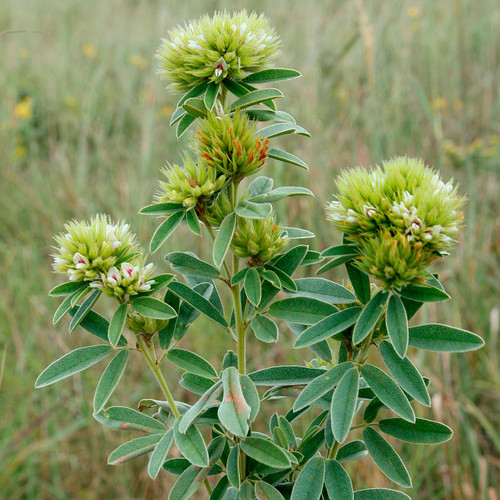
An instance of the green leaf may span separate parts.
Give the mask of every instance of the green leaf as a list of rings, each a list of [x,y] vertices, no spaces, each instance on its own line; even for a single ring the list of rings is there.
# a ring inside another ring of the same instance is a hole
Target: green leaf
[[[245,277],[244,289],[248,299],[253,305],[257,307],[260,302],[261,298],[261,284],[259,274],[255,268],[250,268]]]
[[[220,277],[220,271],[215,267],[200,259],[191,253],[175,251],[168,253],[164,259],[171,263],[172,269],[182,275],[200,277],[214,279]]]
[[[336,312],[314,324],[305,330],[297,339],[294,344],[294,348],[299,348],[309,346],[331,337],[346,330],[346,329],[355,324],[362,310],[360,307],[352,307]]]
[[[366,305],[360,315],[354,328],[353,337],[353,344],[360,344],[370,333],[376,325],[383,312],[388,299],[388,293],[384,291],[380,291],[374,295]]]
[[[251,379],[246,375],[240,374],[240,382],[243,395],[245,400],[250,407],[251,411],[249,419],[250,422],[254,421],[259,411],[260,407],[260,399],[259,394],[255,385]]]
[[[176,108],[174,112],[172,113],[169,124],[171,126],[178,122],[182,117],[186,115],[186,112],[182,106],[177,108]]]
[[[411,406],[403,392],[393,380],[389,376],[376,366],[365,364],[361,368],[361,373],[366,382],[376,395],[385,405],[407,421],[415,422],[415,415]]]
[[[202,485],[203,483],[198,480],[200,473],[200,468],[191,464],[180,476],[172,488],[168,498],[170,500],[186,500],[192,496]]]
[[[327,279],[311,277],[313,278],[302,278],[295,280],[297,290],[293,295],[304,297],[309,297],[331,304],[344,304],[357,302],[354,294],[344,287]]]
[[[176,317],[177,313],[171,306],[160,300],[152,297],[143,297],[139,296],[132,299],[130,303],[133,309],[143,316],[154,319],[165,320],[171,319]]]
[[[209,459],[207,449],[205,443],[201,434],[197,427],[193,425],[189,426],[185,433],[181,433],[179,430],[179,420],[176,420],[173,426],[173,430],[176,444],[179,450],[185,458],[189,460],[194,465],[200,467],[207,467]]]
[[[192,373],[209,378],[213,377],[217,377],[217,373],[213,366],[210,363],[200,356],[190,351],[176,348],[177,349],[170,349],[166,355],[167,359],[176,365],[185,370]]]
[[[354,500],[411,500],[409,496],[402,492],[394,490],[380,488],[378,489],[371,489],[359,490],[354,493]]]
[[[409,345],[416,348],[432,351],[443,352],[463,352],[476,350],[484,346],[484,340],[476,334],[462,329],[440,324],[426,324],[409,328]]]
[[[325,460],[325,486],[330,499],[341,500],[354,500],[354,495],[352,481],[347,473],[337,460]]]
[[[269,313],[276,318],[289,322],[311,325],[336,312],[337,310],[333,305],[308,297],[291,297],[274,302],[269,309]]]
[[[129,352],[126,348],[117,353],[103,373],[100,379],[95,392],[93,404],[93,410],[95,414],[100,413],[112,394],[114,390],[119,382],[124,371],[129,357]]]
[[[356,460],[362,458],[368,454],[365,444],[359,440],[355,440],[344,445],[340,447],[337,453],[336,459],[339,463],[343,463]]]
[[[273,184],[273,179],[263,176],[259,176],[251,182],[247,190],[248,197],[251,199],[258,196],[264,195],[268,193],[272,190]]]
[[[319,376],[324,374],[326,370],[310,368],[299,366],[279,366],[262,369],[249,374],[250,379],[254,382],[256,386],[283,386],[306,385]]]
[[[347,264],[356,258],[356,254],[352,254],[350,255],[346,255],[337,257],[328,262],[321,267],[316,271],[316,274],[322,274],[343,264]]]
[[[306,239],[313,238],[316,236],[312,232],[301,228],[291,227],[282,227],[282,231],[286,234],[289,239]]]
[[[417,418],[414,424],[398,418],[380,420],[379,425],[379,429],[386,434],[407,442],[419,444],[441,444],[451,439],[453,435],[453,431],[447,426],[441,423],[429,420]]]
[[[88,294],[90,290],[90,286],[85,286],[87,287],[83,287],[77,292],[76,292],[72,295],[71,304],[72,307],[76,305],[80,300]]]
[[[223,426],[230,432],[235,435],[244,438],[248,432],[251,409],[244,397],[241,386],[238,370],[233,367],[228,367],[223,372],[222,377],[224,392],[223,401],[219,407],[218,414],[219,419]]]
[[[255,219],[265,219],[271,214],[272,210],[272,205],[269,203],[256,203],[251,201],[245,200],[240,200],[236,206],[235,211],[237,215],[244,218]]]
[[[257,270],[262,278],[270,283],[275,287],[278,289],[281,289],[281,282],[277,274],[273,271],[259,267]]]
[[[250,74],[241,80],[244,82],[249,83],[266,83],[276,81],[280,81],[292,79],[302,76],[300,72],[293,69],[279,68],[271,68],[258,71]]]
[[[180,138],[196,120],[196,118],[188,113],[187,113],[183,115],[183,116],[179,121],[177,126],[176,133],[176,138]]]
[[[267,269],[266,270],[273,272],[278,278],[280,284],[280,288],[282,287],[291,292],[297,291],[297,287],[293,279],[286,273],[280,269],[269,264],[266,265]]]
[[[184,110],[188,112],[192,117],[199,118],[203,118],[207,116],[208,111],[204,103],[203,99],[197,98],[190,98],[184,102],[182,106]]]
[[[35,383],[35,388],[43,387],[54,383],[86,369],[98,362],[108,355],[113,351],[112,347],[108,345],[93,345],[95,346],[84,347],[76,349],[65,355],[53,362],[40,374]]]
[[[142,296],[150,296],[163,289],[174,279],[174,275],[170,273],[165,273],[154,276],[154,282],[148,291],[139,293]],[[167,302],[169,301],[164,301]]]
[[[260,314],[256,314],[251,322],[251,327],[256,337],[260,340],[267,343],[276,342],[278,341],[279,331],[277,325],[270,319]]]
[[[228,251],[236,226],[236,215],[233,211],[225,217],[220,226],[213,248],[213,260],[217,267],[220,268]]]
[[[446,300],[450,298],[448,294],[442,290],[436,287],[426,286],[412,285],[408,285],[402,288],[400,292],[399,292],[401,296],[406,298],[412,300],[420,302],[432,302]]]
[[[271,203],[276,202],[288,197],[293,196],[314,196],[312,192],[308,189],[303,187],[297,186],[282,186],[284,187],[279,187],[273,190],[268,194],[253,198],[253,201],[260,203],[263,202],[267,202]]]
[[[393,347],[389,342],[384,341],[379,347],[382,358],[386,366],[397,382],[405,391],[417,401],[426,406],[431,406],[431,401],[427,388],[422,377],[417,369],[407,357],[401,359]]]
[[[270,484],[263,481],[258,481],[255,485],[255,492],[257,500],[286,500],[283,496],[275,487]]]
[[[323,457],[315,457],[309,460],[298,476],[292,491],[291,500],[318,500],[321,496],[325,475],[325,463]]]
[[[356,245],[345,244],[333,246],[325,250],[321,253],[321,257],[336,257],[349,255],[350,256],[359,254],[359,247]]]
[[[186,219],[187,226],[189,227],[190,231],[199,236],[201,236],[201,227],[200,222],[198,218],[194,209],[190,209],[192,210],[187,211],[185,215]]]
[[[347,263],[346,268],[350,280],[355,292],[356,296],[362,304],[366,304],[369,302],[371,295],[371,288],[369,278],[367,274],[362,271],[356,266],[352,263]]]
[[[101,290],[93,290],[78,309],[71,321],[69,328],[69,333],[72,333],[90,311],[95,304],[101,294]]]
[[[173,430],[171,427],[162,437],[156,446],[150,458],[148,465],[148,473],[151,478],[155,480],[162,466],[166,459],[174,440]]]
[[[110,454],[108,458],[108,465],[119,465],[139,456],[143,455],[154,449],[157,444],[161,439],[162,435],[160,434],[153,434],[153,435],[136,438],[121,445]]]
[[[283,111],[274,111],[270,109],[248,109],[244,110],[251,120],[264,122],[269,121],[286,122],[295,123],[295,119],[290,114]],[[262,103],[266,105],[268,103]]]
[[[353,367],[352,362],[345,362],[337,365],[323,374],[317,377],[306,386],[299,395],[293,407],[294,411],[298,411],[303,408],[310,405],[315,401],[334,388],[338,383],[347,371]]]
[[[261,463],[277,469],[282,469],[289,468],[291,464],[287,455],[282,449],[269,440],[258,437],[246,437],[240,444],[242,451],[248,456]]]
[[[408,472],[404,464],[401,459],[388,442],[379,434],[371,428],[365,428],[362,433],[363,439],[371,457],[382,472],[390,479],[401,486],[408,488],[412,486],[412,482]]]
[[[405,308],[399,296],[394,294],[393,293],[389,299],[386,316],[386,327],[393,346],[400,358],[404,358],[405,357],[408,345],[408,321]]]
[[[295,435],[293,429],[291,425],[285,417],[279,415],[278,422],[279,428],[282,430],[286,439],[287,449],[297,449],[297,443]]]
[[[283,97],[283,94],[280,90],[272,88],[267,89],[263,89],[255,90],[243,95],[235,101],[229,106],[229,111],[237,109],[245,108],[253,105],[261,103],[269,99],[274,99]]]
[[[142,432],[148,434],[164,433],[166,430],[165,426],[160,422],[145,414],[130,408],[117,406],[119,407],[111,407],[98,414],[93,415],[96,420],[102,424],[113,429],[122,430],[130,430]]]
[[[210,496],[209,500],[223,500],[225,494],[228,489],[229,483],[227,476],[223,476],[219,481],[215,487],[214,487],[211,495]]]
[[[184,372],[179,383],[180,385],[189,391],[199,395],[203,395],[206,391],[213,387],[215,383],[212,379],[200,376],[189,372]]]
[[[241,481],[239,463],[240,448],[239,445],[236,445],[231,448],[227,459],[226,470],[227,476],[229,481],[231,485],[237,489],[241,488],[240,487]]]
[[[69,312],[72,308],[72,301],[74,297],[80,293],[81,288],[70,295],[67,296],[59,306],[55,312],[53,318],[53,325],[56,325],[65,314]]]
[[[204,97],[204,104],[208,110],[212,109],[216,101],[220,86],[220,83],[211,82],[208,87]]]
[[[308,169],[308,165],[302,160],[296,156],[290,153],[276,148],[268,149],[267,156],[270,158],[278,160],[283,162],[289,164],[301,167],[301,168]]]
[[[203,94],[207,89],[209,85],[208,81],[203,81],[203,82],[197,85],[191,89],[178,101],[177,106],[178,108],[181,107],[184,102],[189,99],[193,97],[197,97]]]
[[[170,290],[191,306],[225,328],[227,328],[228,324],[216,307],[199,293],[182,283],[178,282],[174,282],[169,285]]]
[[[156,230],[151,240],[150,245],[150,252],[155,253],[165,242],[168,238],[173,232],[180,223],[184,217],[185,213],[183,211],[179,211],[174,213],[165,220]]]
[[[145,207],[139,211],[139,214],[143,215],[160,216],[164,216],[171,215],[180,211],[184,211],[185,207],[181,204],[167,202],[165,203],[153,204]]]
[[[111,345],[115,348],[122,334],[126,320],[127,316],[127,304],[125,303],[119,306],[115,312],[110,323],[108,331],[108,339]]]
[[[359,373],[357,368],[350,368],[343,376],[334,392],[331,404],[331,422],[333,434],[336,440],[341,443],[345,440],[349,432],[352,421],[354,417],[358,395],[359,381]]]
[[[71,282],[72,281],[60,284],[50,290],[49,295],[53,297],[60,296],[71,295],[78,291],[82,290],[84,288],[88,287],[88,282],[83,281]]]
[[[277,123],[260,129],[257,133],[262,139],[277,137],[283,135],[294,133],[297,129],[297,125],[289,123]]]
[[[80,326],[92,334],[104,341],[108,342],[108,337],[109,325],[108,321],[101,316],[97,313],[93,311],[89,311],[85,317],[80,324]],[[127,345],[127,340],[122,335],[118,343],[119,347]],[[73,316],[78,309],[75,307],[69,311],[69,314]]]
[[[311,137],[311,135],[307,130],[302,127],[298,125],[297,124],[295,133],[299,135],[302,135],[307,137]]]

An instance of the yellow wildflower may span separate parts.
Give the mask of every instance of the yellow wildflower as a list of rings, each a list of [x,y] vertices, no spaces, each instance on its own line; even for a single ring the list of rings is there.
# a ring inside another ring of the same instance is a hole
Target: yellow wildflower
[[[95,58],[97,55],[97,51],[96,47],[93,44],[87,43],[83,45],[82,44],[81,50],[84,56],[88,58]]]
[[[33,100],[29,97],[25,97],[17,104],[14,110],[14,115],[17,119],[28,121],[32,119],[33,113]]]
[[[416,6],[412,6],[408,8],[407,14],[409,18],[414,19],[420,16],[420,11],[419,7]]]

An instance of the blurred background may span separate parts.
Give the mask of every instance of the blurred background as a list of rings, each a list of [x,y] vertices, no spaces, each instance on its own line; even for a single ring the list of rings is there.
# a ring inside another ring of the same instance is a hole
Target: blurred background
[[[0,4],[0,415],[0,499],[164,499],[175,477],[163,472],[154,483],[146,474],[146,456],[116,468],[106,466],[107,454],[128,437],[99,425],[91,418],[93,391],[104,366],[98,365],[82,374],[35,392],[34,379],[48,363],[75,347],[94,342],[83,330],[68,337],[66,324],[51,326],[57,300],[48,298],[47,291],[61,280],[50,272],[52,237],[68,218],[86,218],[103,211],[117,219],[126,218],[147,244],[157,222],[136,212],[151,201],[162,164],[177,161],[188,140],[176,141],[174,129],[167,126],[177,99],[167,93],[156,75],[155,49],[170,27],[219,8],[256,10],[269,16],[284,44],[277,66],[299,68],[304,78],[279,84],[287,98],[278,104],[313,134],[311,139],[296,136],[276,139],[276,143],[307,161],[310,172],[271,162],[265,167],[280,186],[283,182],[308,186],[317,197],[283,203],[278,209],[283,222],[316,231],[316,250],[339,242],[339,236],[324,219],[323,209],[334,193],[333,178],[344,167],[372,164],[399,154],[418,156],[460,182],[468,198],[465,229],[456,252],[436,268],[454,300],[426,308],[418,320],[440,321],[477,332],[487,341],[486,349],[465,355],[418,354],[414,361],[432,380],[433,409],[418,407],[418,416],[444,421],[456,431],[452,442],[436,447],[396,445],[413,475],[414,488],[407,493],[414,499],[495,500],[500,497],[500,382],[498,341],[500,306],[500,5],[497,0],[416,0],[408,1],[356,0],[189,1],[173,0],[3,0]],[[160,397],[158,390],[141,359],[131,362],[111,404],[135,406],[142,397]],[[230,345],[212,325],[199,320],[180,347],[191,347],[216,362]],[[304,362],[305,351],[292,352],[289,332],[283,332],[279,345],[251,345],[250,369],[274,363]],[[368,457],[349,467],[356,487],[392,486]],[[182,230],[169,240],[169,249],[193,249],[207,258],[207,246]],[[179,373],[166,371],[178,399],[191,398],[177,383]],[[341,269],[327,276],[338,281],[344,279]],[[160,254],[155,261],[165,270]]]

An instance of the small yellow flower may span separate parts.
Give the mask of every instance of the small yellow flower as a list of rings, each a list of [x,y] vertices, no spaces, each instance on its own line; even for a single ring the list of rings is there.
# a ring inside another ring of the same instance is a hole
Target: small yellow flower
[[[19,145],[15,147],[13,153],[15,158],[21,158],[25,156],[27,151],[25,150],[27,149],[23,146]]]
[[[88,58],[93,58],[97,57],[97,51],[96,47],[93,44],[87,43],[83,45],[82,44],[81,50],[84,56]]]
[[[77,104],[77,100],[72,96],[65,96],[63,99],[64,104],[69,108],[75,108]]]
[[[28,57],[29,53],[27,49],[21,47],[21,48],[18,49],[18,54],[19,58],[24,59],[26,59]]]
[[[128,58],[129,63],[135,66],[140,69],[144,69],[148,68],[149,65],[147,60],[137,55],[133,55]]]
[[[460,99],[455,99],[453,103],[454,109],[458,111],[462,110],[463,106],[463,101]]]
[[[420,11],[419,7],[415,6],[412,6],[408,8],[407,13],[408,17],[412,19],[419,17],[420,13]]]
[[[14,116],[21,120],[28,121],[32,119],[33,113],[33,100],[29,97],[25,97],[17,104],[14,110]]]
[[[447,100],[443,97],[438,97],[434,99],[433,99],[431,103],[431,107],[434,112],[440,112],[444,111],[447,107],[448,105]]]

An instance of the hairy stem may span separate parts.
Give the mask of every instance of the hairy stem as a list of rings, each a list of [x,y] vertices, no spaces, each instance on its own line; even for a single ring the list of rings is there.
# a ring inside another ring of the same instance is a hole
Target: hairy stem
[[[168,402],[175,417],[178,418],[180,414],[177,408],[171,392],[163,376],[156,360],[156,356],[151,351],[142,335],[138,335],[137,340],[140,350],[144,356],[150,368],[158,382],[162,391]]]
[[[331,459],[335,459],[339,448],[340,446],[340,442],[336,441],[335,441],[333,445],[330,449],[328,453],[328,458]]]

